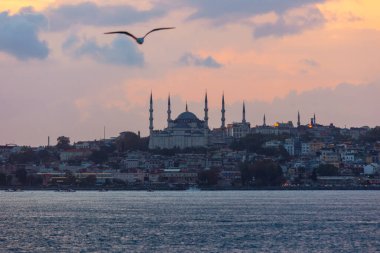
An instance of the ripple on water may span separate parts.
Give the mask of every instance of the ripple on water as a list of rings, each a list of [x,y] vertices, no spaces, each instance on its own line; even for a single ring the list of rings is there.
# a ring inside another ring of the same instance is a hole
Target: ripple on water
[[[339,251],[360,252],[372,252],[380,250],[380,222],[378,218],[380,214],[380,192],[370,191],[238,191],[208,192],[201,191],[192,193],[184,192],[77,192],[73,193],[37,192],[0,193],[0,252],[124,252],[128,251],[139,252],[250,252],[254,251],[283,252],[334,252]]]

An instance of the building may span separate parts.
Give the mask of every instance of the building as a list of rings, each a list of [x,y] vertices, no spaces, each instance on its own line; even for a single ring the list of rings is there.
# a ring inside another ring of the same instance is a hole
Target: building
[[[288,153],[290,156],[294,156],[295,154],[295,140],[293,139],[286,139],[284,145],[283,145],[285,149]]]
[[[245,111],[245,103],[243,102],[242,118],[242,122],[233,122],[232,124],[228,124],[227,127],[227,135],[234,138],[240,138],[244,137],[248,134],[250,133],[250,123],[248,122],[246,122]]]
[[[182,149],[189,148],[206,147],[213,143],[211,142],[212,138],[210,138],[211,132],[208,123],[208,103],[207,92],[205,95],[204,119],[200,120],[196,115],[188,110],[187,103],[185,112],[180,113],[177,118],[173,120],[171,118],[171,108],[170,95],[168,98],[167,123],[167,127],[162,130],[154,130],[153,123],[153,99],[151,93],[150,100],[150,107],[149,128],[150,132],[149,149],[155,149],[159,148],[164,149],[178,148]],[[222,110],[221,127],[218,131],[219,133],[218,138],[214,138],[219,142],[224,142],[224,138],[226,137],[225,110],[224,93],[222,99]]]
[[[331,164],[338,168],[339,168],[340,162],[340,157],[338,153],[337,153],[335,149],[329,148],[324,148],[319,151],[321,152],[320,159],[321,161],[327,164]]]
[[[74,160],[78,160],[87,158],[88,157],[92,154],[92,151],[87,149],[69,149],[71,150],[66,150],[61,152],[60,155],[60,160],[63,162]]]

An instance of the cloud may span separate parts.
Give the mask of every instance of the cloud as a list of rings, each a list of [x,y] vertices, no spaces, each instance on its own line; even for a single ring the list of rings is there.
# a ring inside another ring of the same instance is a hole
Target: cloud
[[[316,61],[312,59],[304,59],[300,61],[302,62],[301,63],[307,66],[312,67],[319,67],[320,64]]]
[[[163,16],[166,12],[164,7],[141,11],[127,5],[108,5],[100,6],[91,2],[82,2],[84,3],[62,5],[56,8],[52,8],[47,11],[47,14],[49,18],[49,25],[52,30],[58,30],[65,29],[73,25],[79,24],[82,25],[101,26],[124,25],[147,21],[153,18]]]
[[[315,112],[319,123],[326,125],[332,123],[338,126],[361,126],[366,125],[373,126],[380,125],[380,121],[377,115],[378,101],[378,95],[380,92],[380,82],[376,82],[369,84],[357,85],[346,83],[340,84],[334,88],[319,88],[299,93],[292,91],[283,98],[277,98],[268,103],[264,102],[252,102],[246,103],[247,113],[255,116],[253,121],[254,125],[261,123],[261,117],[265,112],[270,123],[292,120],[296,122],[297,111],[300,111],[302,124],[307,124]],[[239,106],[231,112],[235,114],[239,112]]]
[[[219,63],[211,56],[203,57],[195,55],[191,53],[186,53],[179,59],[180,64],[188,66],[194,65],[192,66],[197,66],[209,68],[219,68],[223,66],[223,65]]]
[[[301,124],[308,124],[314,113],[316,113],[317,123],[325,125],[332,123],[337,126],[358,127],[366,125],[373,127],[380,124],[380,120],[378,116],[378,94],[380,94],[380,82],[368,84],[358,85],[344,83],[339,85],[334,88],[319,88],[299,93],[292,91],[286,96],[282,98],[276,98],[269,102],[256,101],[249,101],[245,100],[247,120],[254,126],[262,124],[263,115],[266,114],[267,124],[273,124],[276,122],[286,122],[290,121],[297,122],[297,112],[299,111],[301,115]],[[167,105],[166,98],[158,99],[154,99],[154,124],[156,129],[163,129],[166,125],[166,113]],[[241,122],[242,118],[242,106],[243,100],[232,103],[228,98],[228,93],[226,94],[226,119],[227,123],[236,122]],[[209,106],[216,100],[218,105],[209,108],[209,124],[211,128],[219,127],[221,123],[220,119],[221,113],[221,96],[214,97],[209,95]],[[196,114],[198,118],[202,119],[204,115],[204,104],[203,100],[204,94],[200,91],[198,100],[188,102],[190,111]],[[172,116],[175,117],[185,110],[185,101],[180,97],[172,95],[171,99],[172,105]],[[134,122],[129,126],[141,130],[143,134],[148,134],[148,120],[141,122]],[[146,104],[138,109],[144,115],[148,115],[148,92],[146,98]],[[352,105],[354,101],[355,106]]]
[[[280,37],[297,34],[302,32],[305,30],[311,29],[322,26],[325,22],[325,19],[322,13],[316,8],[307,8],[305,12],[300,14],[285,13],[278,18],[276,22],[272,23],[267,23],[255,25],[254,36],[256,38],[260,38],[269,36]]]
[[[254,16],[274,12],[280,15],[291,9],[297,8],[316,3],[324,2],[324,0],[264,0],[266,1],[258,0],[210,0],[206,1],[202,0],[186,0],[185,3],[198,9],[189,18],[190,20],[197,19],[210,19],[215,21],[215,23],[225,23],[248,18]]]
[[[20,60],[27,60],[32,58],[43,59],[47,57],[49,53],[49,49],[46,41],[40,40],[38,36],[39,31],[45,27],[46,27],[47,21],[43,15],[33,11],[31,8],[25,8],[20,10],[20,12],[14,15],[9,15],[9,12],[0,12],[0,50],[15,57]]]
[[[378,116],[378,94],[380,94],[380,82],[377,82],[369,84],[357,85],[345,83],[340,84],[334,88],[319,88],[299,93],[292,91],[286,96],[282,98],[276,98],[270,102],[254,101],[249,101],[245,100],[247,120],[251,122],[251,126],[261,125],[263,116],[265,113],[268,125],[277,122],[285,122],[292,121],[296,124],[297,116],[297,112],[300,111],[302,124],[307,124],[315,112],[318,123],[326,125],[332,123],[337,126],[358,127],[366,125],[373,127],[380,124],[380,120]],[[240,122],[242,119],[242,101],[231,103],[228,99],[228,93],[226,94],[226,120],[228,123],[233,122]],[[165,125],[166,109],[164,98],[159,105],[155,106],[155,122],[159,122],[161,126]],[[220,126],[220,104],[216,107],[209,108],[209,123],[212,128]],[[203,93],[200,96],[199,102],[189,102],[189,110],[195,113],[199,118],[203,118]],[[176,115],[184,110],[184,101],[174,96],[172,98],[172,110],[177,112],[172,115]],[[219,104],[221,100],[219,96],[217,100]],[[145,123],[145,128],[147,132],[147,123]],[[209,98],[209,103],[213,101]],[[354,102],[355,106],[351,106]]]
[[[131,42],[131,41],[124,38],[118,38],[114,39],[110,45],[99,45],[95,39],[85,39],[82,41],[76,36],[72,35],[63,43],[62,48],[73,56],[78,58],[85,57],[89,57],[99,62],[107,64],[121,65],[128,66],[144,66],[144,55],[137,50],[135,43]]]
[[[62,49],[65,50],[70,50],[68,49],[72,48],[80,42],[80,38],[76,35],[73,34],[71,35],[66,39],[62,45]]]

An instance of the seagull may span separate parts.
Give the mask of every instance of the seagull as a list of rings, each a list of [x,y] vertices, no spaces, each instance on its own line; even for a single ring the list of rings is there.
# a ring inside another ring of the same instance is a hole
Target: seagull
[[[126,31],[121,31],[107,32],[103,34],[124,34],[133,38],[140,45],[144,43],[144,40],[147,35],[151,33],[156,31],[169,29],[173,29],[176,27],[163,27],[161,28],[156,28],[152,30],[147,33],[142,37],[138,38],[132,34]]]

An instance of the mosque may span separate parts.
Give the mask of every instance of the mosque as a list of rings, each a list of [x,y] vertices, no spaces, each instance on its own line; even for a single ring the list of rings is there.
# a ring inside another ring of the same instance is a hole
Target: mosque
[[[188,110],[187,103],[185,112],[180,113],[176,119],[171,119],[171,106],[170,95],[168,98],[167,121],[167,127],[162,130],[154,130],[153,121],[153,98],[152,94],[150,95],[149,122],[150,137],[149,140],[149,149],[167,149],[178,148],[183,149],[187,148],[210,147],[224,147],[235,139],[242,138],[251,133],[256,134],[265,134],[276,135],[284,133],[290,134],[301,127],[300,113],[298,111],[297,120],[297,128],[294,127],[292,122],[282,123],[277,122],[272,126],[266,125],[266,117],[264,113],[263,125],[258,125],[252,128],[250,122],[246,122],[246,115],[245,104],[243,101],[242,114],[242,122],[234,122],[226,126],[224,93],[222,97],[221,114],[221,127],[210,130],[208,122],[209,121],[208,112],[208,100],[206,92],[204,102],[204,115],[203,120],[199,119],[196,115]],[[306,126],[309,128],[319,127],[316,123],[315,113],[313,118],[311,118],[311,123]]]
[[[216,129],[210,130],[208,122],[209,119],[208,114],[208,101],[207,94],[206,92],[204,102],[204,116],[202,121],[193,113],[189,111],[186,104],[186,111],[179,114],[177,118],[173,120],[171,117],[171,108],[170,95],[168,98],[167,121],[167,127],[162,130],[154,130],[153,121],[153,99],[151,93],[150,100],[150,107],[149,111],[150,115],[149,120],[149,128],[150,132],[149,147],[151,149],[159,148],[164,149],[178,148],[182,149],[187,148],[202,147],[206,147],[214,145],[222,145],[228,142],[229,138],[225,122],[225,111],[224,93],[222,97],[221,122],[221,127]],[[245,117],[245,109],[244,111],[244,119]]]

